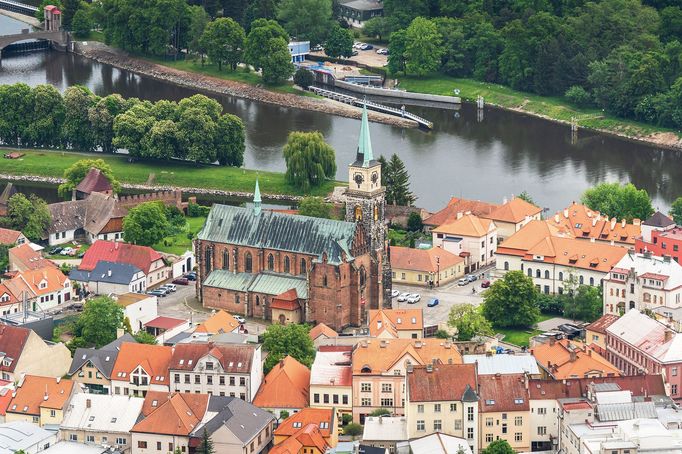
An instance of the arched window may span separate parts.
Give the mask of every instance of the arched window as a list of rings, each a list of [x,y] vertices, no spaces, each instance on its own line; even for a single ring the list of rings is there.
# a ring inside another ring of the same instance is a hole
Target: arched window
[[[563,272],[559,272],[559,281],[563,281]]]
[[[592,287],[594,284],[594,278],[592,277],[591,278],[590,276],[589,283]]]
[[[323,286],[326,287],[327,287],[328,283],[327,275],[325,274],[323,277]]]
[[[284,261],[284,273],[289,273],[290,271],[290,260],[288,256],[285,256]]]
[[[306,268],[307,268],[306,260],[303,258],[301,259],[300,260],[300,265],[299,274],[305,275],[307,270]]]
[[[532,269],[530,268],[528,268],[527,273],[528,276],[531,277],[533,276]]]
[[[211,262],[212,254],[211,248],[207,248],[205,251],[205,265],[206,273],[210,273],[212,264]]]
[[[550,274],[548,270],[546,270],[545,273],[544,278],[546,279],[550,279]]]
[[[258,306],[260,305],[260,299],[258,295],[256,295],[255,303],[257,307]]]
[[[224,270],[229,270],[229,253],[227,250],[223,250],[222,257],[222,266]]]
[[[584,284],[584,278],[581,274],[581,276],[579,276],[579,284],[582,284],[580,285]]]
[[[635,303],[634,301],[630,301],[629,303],[629,307],[630,309],[634,309],[635,307]]]
[[[238,264],[239,260],[238,249],[234,249],[233,252],[233,266],[235,271],[238,271]]]
[[[274,269],[274,258],[273,254],[269,254],[267,260],[267,266],[269,271],[273,271]]]
[[[509,270],[509,262],[505,261],[504,264],[504,270]]]
[[[538,269],[536,271],[536,278],[541,278],[541,271],[542,270]]]
[[[245,272],[250,273],[252,272],[252,256],[250,252],[247,252],[245,256]]]
[[[363,287],[365,286],[366,282],[366,272],[364,266],[361,266],[360,271],[360,286]]]
[[[354,215],[355,221],[361,221],[362,219],[362,207],[359,205],[357,205],[354,210]]]

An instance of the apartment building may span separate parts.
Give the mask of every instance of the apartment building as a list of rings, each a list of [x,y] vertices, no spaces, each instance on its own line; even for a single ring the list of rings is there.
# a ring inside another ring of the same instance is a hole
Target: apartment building
[[[516,452],[530,451],[530,406],[528,398],[527,380],[525,376],[520,374],[512,374],[506,375],[499,374],[478,376],[479,390],[479,436],[478,445],[479,449],[484,449],[495,440],[505,439]]]
[[[336,408],[340,413],[352,414],[352,381],[353,377],[352,358],[353,346],[319,346],[310,372],[310,407],[319,408]]]

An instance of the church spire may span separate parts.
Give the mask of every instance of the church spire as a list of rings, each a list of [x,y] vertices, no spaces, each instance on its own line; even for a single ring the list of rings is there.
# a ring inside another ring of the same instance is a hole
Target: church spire
[[[258,179],[257,178],[256,182],[253,200],[254,208],[254,214],[258,216],[261,212],[261,196],[260,192]]]
[[[361,162],[363,167],[369,167],[370,162],[374,160],[369,131],[367,109],[366,104],[363,104],[362,121],[358,145],[356,161]]]

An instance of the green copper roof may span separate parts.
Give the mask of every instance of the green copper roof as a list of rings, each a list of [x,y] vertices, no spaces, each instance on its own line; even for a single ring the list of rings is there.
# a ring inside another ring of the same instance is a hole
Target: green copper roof
[[[307,299],[308,295],[308,286],[305,278],[279,274],[264,272],[257,275],[249,287],[250,292],[267,294],[275,296],[285,292],[293,288],[296,289],[299,298]]]
[[[256,182],[253,201],[254,205],[254,210],[255,214],[260,214],[261,210],[261,196],[259,188],[259,183],[257,178]]]
[[[300,253],[314,256],[320,259],[325,252],[328,262],[332,264],[342,263],[342,254],[346,253],[347,261],[353,260],[351,249],[357,227],[355,223],[342,221],[279,213],[266,210],[259,214],[255,213],[253,209],[224,205],[214,204],[203,228],[198,235],[199,240]]]
[[[221,269],[212,271],[203,283],[204,286],[213,287],[242,292],[247,291],[250,283],[253,278],[253,275],[248,273],[234,273],[230,271]]]
[[[357,156],[356,161],[362,161],[363,167],[369,167],[370,163],[374,160],[368,122],[368,117],[366,105],[363,105],[362,120],[357,152]]]

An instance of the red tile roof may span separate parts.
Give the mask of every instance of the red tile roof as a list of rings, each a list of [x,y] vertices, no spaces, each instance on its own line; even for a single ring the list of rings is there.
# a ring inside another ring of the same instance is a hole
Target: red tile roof
[[[603,334],[606,334],[606,329],[617,320],[618,320],[619,316],[612,314],[605,314],[597,320],[588,325],[585,329],[591,331]]]
[[[644,396],[665,395],[666,393],[662,375],[646,375],[615,377],[601,377],[570,379],[562,380],[541,380],[531,379],[529,382],[529,390],[531,399],[548,399],[553,400],[565,398],[571,398],[586,397],[588,384],[611,383],[615,383],[623,390],[631,391],[634,397]]]
[[[352,384],[352,346],[319,346],[311,371],[311,385],[320,386],[345,386],[350,387]]]
[[[271,302],[271,308],[291,311],[296,310],[301,308],[298,297],[296,289],[292,288],[274,297]]]
[[[127,243],[102,240],[98,240],[87,250],[79,266],[79,270],[92,271],[99,261],[105,261],[127,263],[135,266],[148,275],[152,263],[163,258],[161,254],[149,247],[145,246],[140,246]]]
[[[309,424],[314,424],[322,428],[322,423],[326,423],[325,428],[320,430],[321,435],[326,438],[330,437],[332,429],[336,431],[335,410],[331,408],[324,409],[307,407],[292,415],[281,423],[273,433],[278,436],[291,436],[297,433],[300,428]]]
[[[412,402],[447,401],[461,401],[464,394],[468,389],[476,393],[478,388],[476,368],[476,364],[435,364],[430,372],[426,367],[414,367],[412,372],[407,373],[407,387]]]
[[[619,370],[605,358],[588,346],[580,342],[565,339],[538,345],[531,349],[531,353],[536,359],[539,366],[547,371],[554,378],[558,380],[568,378],[578,378],[588,376],[616,376],[620,374]]]
[[[497,221],[517,224],[523,221],[528,217],[532,217],[537,215],[542,212],[541,208],[527,202],[521,198],[515,197],[510,200],[491,212],[490,214],[481,216]]]
[[[250,345],[217,345],[209,342],[198,344],[179,344],[175,346],[169,366],[170,370],[194,370],[198,361],[206,355],[210,355],[220,363],[225,373],[248,373],[250,372],[255,351],[255,347]]]
[[[423,272],[436,273],[438,269],[445,270],[465,261],[462,257],[440,248],[432,248],[427,250],[396,246],[390,246],[390,261],[393,269],[410,270]]]
[[[286,356],[266,375],[252,403],[260,408],[289,408],[296,409],[308,407],[309,402],[309,395],[311,371],[304,365],[299,362],[291,356]]]
[[[10,262],[15,264],[19,269],[28,270],[33,270],[45,267],[52,267],[57,268],[57,266],[51,261],[42,257],[40,253],[32,249],[29,244],[26,243],[9,249],[8,253],[10,258]]]
[[[328,326],[323,323],[319,323],[309,331],[309,335],[313,341],[319,337],[323,335],[330,338],[338,337],[338,333]]]
[[[208,407],[209,395],[205,394],[179,393],[171,394],[164,392],[149,391],[146,395],[142,410],[143,419],[132,428],[131,432],[137,432],[168,435],[188,436],[202,420]]]
[[[477,216],[484,216],[489,214],[499,207],[498,205],[492,204],[485,202],[457,198],[452,197],[447,206],[424,220],[424,225],[434,226],[438,226],[452,221],[456,219],[459,212],[464,213],[469,212]]]
[[[126,342],[122,344],[111,374],[111,379],[114,380],[129,382],[131,373],[139,366],[150,376],[150,384],[154,384],[169,385],[169,367],[173,350],[171,347]]]
[[[5,361],[0,362],[0,371],[7,372],[14,372],[25,345],[29,337],[31,330],[25,328],[6,325],[0,325],[0,352],[4,352],[4,360],[10,359],[12,360],[9,365],[5,365]]]
[[[145,327],[150,327],[160,329],[168,330],[174,328],[183,324],[187,322],[186,320],[161,316],[155,318],[144,324]]]
[[[420,307],[419,309],[386,309],[370,310],[368,316],[369,320],[368,324],[370,336],[375,337],[379,337],[385,330],[393,337],[398,337],[398,331],[412,331],[423,330],[423,311]]]
[[[99,169],[91,168],[83,180],[77,185],[76,190],[88,194],[95,192],[103,192],[112,191],[112,187],[109,181],[103,173]]]
[[[7,412],[30,415],[40,415],[40,408],[55,409],[62,409],[74,390],[75,382],[67,379],[29,375],[26,375],[23,380],[17,388],[14,396],[9,403]]]
[[[19,238],[22,234],[22,232],[15,230],[3,228],[0,228],[0,244],[5,245],[9,245],[16,244]]]
[[[307,452],[307,450],[302,451],[302,449],[311,448],[311,452],[319,452],[324,453],[330,447],[323,437],[319,428],[316,424],[307,424],[285,440],[268,451],[271,454],[298,454],[302,452]]]
[[[521,374],[506,374],[504,375],[482,375],[478,377],[480,388],[479,396],[480,394],[479,406],[481,412],[498,412],[529,411],[528,392],[525,387],[525,377]]]

